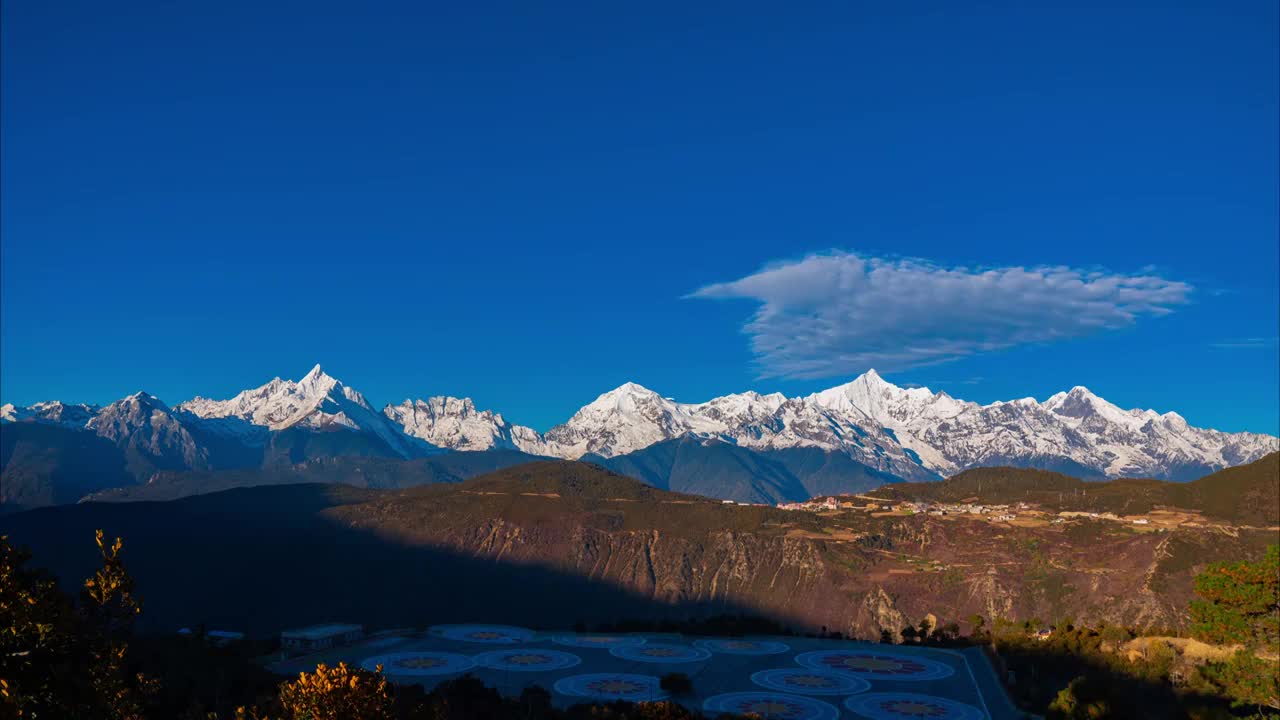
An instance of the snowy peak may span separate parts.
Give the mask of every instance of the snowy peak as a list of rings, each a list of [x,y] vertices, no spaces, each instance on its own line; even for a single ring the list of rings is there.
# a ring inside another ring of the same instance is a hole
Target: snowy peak
[[[25,421],[46,423],[71,428],[83,428],[101,410],[100,406],[84,404],[69,404],[54,400],[36,403],[28,407],[18,407],[10,403],[0,406],[0,422],[16,422]]]
[[[604,394],[577,412],[564,424],[551,429],[545,436],[546,453],[572,459],[588,454],[610,457],[627,454],[666,440],[689,437],[726,442],[763,451],[802,447],[844,452],[868,466],[915,479],[934,477],[933,472],[922,467],[892,436],[858,410],[842,416],[803,399],[788,399],[780,393],[765,395],[752,391],[719,397],[700,403],[681,403],[631,382]],[[879,381],[874,375],[866,381]],[[842,405],[852,407],[846,398]]]
[[[325,380],[333,381],[333,378],[324,373],[321,364],[317,363],[303,377],[299,382],[302,384],[313,384]]]
[[[177,408],[206,419],[234,417],[273,430],[281,430],[297,424],[313,414],[325,403],[342,404],[344,400],[369,409],[363,397],[353,391],[347,392],[339,381],[323,372],[318,363],[298,382],[282,380],[278,377],[259,387],[243,391],[228,400],[221,401],[198,397],[180,404]]]
[[[507,423],[501,415],[488,410],[478,411],[471,399],[437,396],[422,400],[407,400],[397,405],[387,405],[382,412],[390,421],[403,428],[404,432],[438,447],[469,451],[482,451],[496,448],[517,449],[532,453],[541,453],[541,436],[532,429]]]
[[[1178,415],[1159,415],[1150,410],[1122,410],[1081,386],[1041,402],[1031,398],[980,405],[924,388],[902,388],[869,371],[849,382],[799,399],[746,391],[698,403],[681,403],[631,381],[602,394],[541,437],[530,428],[508,425],[497,414],[477,412],[466,400],[438,399],[388,408],[385,413],[410,434],[450,448],[514,447],[528,452],[574,459],[587,455],[610,457],[627,454],[666,440],[689,437],[727,442],[759,450],[811,447],[845,454],[870,467],[910,479],[935,477],[986,464],[1007,464],[1067,469],[1078,474],[1104,476],[1128,475],[1165,476],[1210,470],[1254,459],[1277,447],[1277,438],[1247,434],[1229,434],[1190,428]]]
[[[602,394],[595,400],[582,408],[578,414],[608,412],[630,413],[635,412],[637,408],[654,403],[661,403],[664,399],[657,393],[636,383],[627,382],[614,389]]]
[[[922,387],[902,388],[870,370],[849,382],[800,398],[746,391],[684,404],[631,381],[605,392],[543,435],[528,427],[512,424],[496,411],[478,409],[469,398],[438,396],[373,409],[362,394],[315,366],[298,381],[275,379],[222,401],[198,397],[170,408],[154,396],[139,392],[103,407],[47,402],[25,407],[0,405],[0,421],[37,422],[84,428],[145,453],[155,467],[204,467],[208,447],[264,447],[280,432],[296,428],[317,433],[340,431],[362,434],[348,438],[329,436],[318,446],[355,448],[402,457],[417,457],[442,447],[460,450],[510,449],[571,459],[592,455],[610,457],[631,453],[664,441],[685,437],[728,443],[760,451],[812,448],[846,455],[862,465],[906,479],[928,479],[983,465],[1012,465],[1062,470],[1083,476],[1138,476],[1183,479],[1251,461],[1280,448],[1277,437],[1252,433],[1228,433],[1192,427],[1178,413],[1120,408],[1080,385],[1040,402],[1031,397],[981,405]]]
[[[87,422],[86,428],[124,448],[129,448],[145,459],[145,464],[156,469],[206,469],[210,468],[208,450],[195,440],[190,431],[159,398],[144,392],[139,392],[106,405]]]
[[[587,454],[595,454],[607,457],[631,452],[659,442],[695,432],[693,419],[686,410],[673,401],[635,383],[628,382],[600,396],[573,415],[565,424],[554,427],[545,436],[549,452],[561,457],[574,458]]]
[[[1150,410],[1124,410],[1100,397],[1084,386],[1075,386],[1070,391],[1053,395],[1040,406],[1055,414],[1074,427],[1085,426],[1100,427],[1110,424],[1131,430],[1136,430],[1158,414]]]
[[[86,423],[85,427],[96,431],[99,435],[109,436],[107,428],[115,428],[114,432],[123,432],[122,428],[164,422],[176,423],[167,405],[157,397],[141,391],[106,405]]]
[[[243,391],[228,400],[220,401],[198,397],[179,405],[178,409],[206,420],[234,419],[273,431],[280,431],[296,427],[322,431],[345,430],[371,433],[384,442],[394,454],[409,457],[434,449],[421,441],[410,437],[381,414],[373,410],[362,394],[329,375],[317,364],[297,382],[275,378],[263,386]]]
[[[301,397],[317,400],[322,400],[331,395],[337,388],[348,399],[368,407],[362,395],[352,389],[345,386],[335,378],[325,373],[318,363],[294,386]]]
[[[142,418],[148,415],[162,415],[166,417],[170,416],[170,410],[166,404],[155,396],[140,391],[111,403],[104,407],[89,420],[87,427],[93,428],[117,418],[126,417]]]
[[[966,403],[957,401],[944,393],[935,394],[927,388],[903,388],[886,381],[873,369],[847,383],[810,395],[807,400],[819,406],[838,413],[864,416],[885,427],[895,428],[904,426],[923,415],[938,417],[950,417],[964,410]]]

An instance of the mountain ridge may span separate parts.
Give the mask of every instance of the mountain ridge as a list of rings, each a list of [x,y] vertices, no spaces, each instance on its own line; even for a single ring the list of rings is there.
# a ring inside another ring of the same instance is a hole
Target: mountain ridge
[[[361,393],[315,366],[298,381],[275,379],[221,401],[198,396],[172,406],[147,393],[137,393],[102,407],[49,401],[26,407],[0,406],[0,429],[31,423],[83,430],[113,442],[125,455],[125,464],[137,483],[146,483],[156,472],[201,471],[299,463],[322,457],[382,457],[409,460],[445,452],[503,450],[563,459],[588,458],[641,475],[655,485],[685,487],[694,471],[725,482],[696,484],[697,488],[721,487],[720,496],[745,501],[776,501],[799,493],[865,489],[874,479],[935,480],[977,467],[1003,465],[1059,470],[1086,478],[1149,477],[1183,481],[1254,460],[1280,448],[1277,437],[1253,433],[1228,433],[1192,427],[1178,413],[1121,409],[1079,385],[1042,401],[1026,398],[980,405],[925,388],[902,388],[869,371],[843,384],[801,397],[743,392],[685,404],[636,383],[626,383],[603,394],[545,433],[508,421],[501,413],[477,408],[470,399],[438,396],[374,408]],[[41,467],[70,466],[24,449],[21,458],[40,458]],[[663,451],[664,443],[691,439],[680,452]],[[49,435],[68,449],[87,442]],[[799,459],[807,449],[821,455]]]

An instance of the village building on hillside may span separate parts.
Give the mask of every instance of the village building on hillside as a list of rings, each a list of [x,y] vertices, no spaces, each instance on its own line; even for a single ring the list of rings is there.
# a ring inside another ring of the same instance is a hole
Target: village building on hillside
[[[244,633],[240,632],[220,630],[213,630],[197,632],[188,627],[183,627],[178,631],[178,635],[185,637],[202,637],[208,643],[219,647],[223,647],[238,642],[243,641],[245,637]]]
[[[836,497],[828,497],[820,500],[814,499],[802,502],[779,503],[776,507],[783,510],[818,511],[832,511],[840,509],[843,507],[853,507],[850,503],[842,504]]]
[[[354,643],[364,638],[364,626],[356,624],[324,624],[293,630],[288,630],[281,633],[281,647],[288,650],[303,651],[315,651]]]

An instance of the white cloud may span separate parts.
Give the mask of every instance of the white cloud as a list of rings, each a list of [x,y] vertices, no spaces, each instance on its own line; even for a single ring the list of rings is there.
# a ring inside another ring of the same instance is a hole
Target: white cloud
[[[1277,345],[1277,337],[1254,337],[1214,342],[1210,343],[1210,347],[1221,349],[1258,349],[1274,347]]]
[[[937,364],[976,354],[1031,343],[1041,343],[1127,326],[1143,315],[1165,315],[1188,300],[1192,286],[1148,273],[1133,275],[1060,267],[946,268],[924,260],[875,258],[849,253],[827,253],[771,265],[735,281],[706,285],[689,297],[717,299],[752,299],[762,304],[744,328],[765,376],[813,378],[850,374],[873,367],[886,372]]]

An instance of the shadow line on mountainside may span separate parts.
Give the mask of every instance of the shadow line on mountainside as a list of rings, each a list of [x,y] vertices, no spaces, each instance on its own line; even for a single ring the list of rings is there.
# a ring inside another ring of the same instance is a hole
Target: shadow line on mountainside
[[[436,546],[406,544],[336,522],[323,514],[326,508],[342,504],[341,493],[357,491],[314,484],[229,491],[164,503],[95,503],[39,509],[0,518],[0,531],[33,551],[36,565],[51,569],[72,593],[99,562],[92,539],[95,528],[125,539],[125,561],[145,605],[138,628],[145,632],[171,632],[186,625],[235,630],[259,636],[314,623],[336,621],[363,623],[371,628],[427,625],[454,622],[508,623],[543,629],[570,628],[580,623],[592,626],[634,619],[679,621],[722,615],[762,617],[788,627],[792,620],[726,600],[665,602],[601,581],[551,568],[477,557]]]

